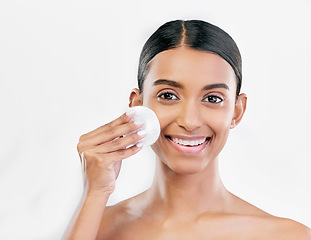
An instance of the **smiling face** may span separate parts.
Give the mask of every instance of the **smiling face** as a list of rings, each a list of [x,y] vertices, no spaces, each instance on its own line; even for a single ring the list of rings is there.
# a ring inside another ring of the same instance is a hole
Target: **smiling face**
[[[145,80],[142,95],[140,96],[137,90],[130,96],[134,105],[144,104],[155,112],[159,119],[161,127],[161,133],[157,142],[152,147],[158,158],[160,160],[172,170],[179,173],[193,173],[201,171],[205,169],[211,161],[215,160],[222,149],[228,137],[229,130],[239,122],[245,110],[246,99],[245,95],[240,95],[236,101],[236,81],[234,72],[231,66],[226,61],[216,54],[196,50],[184,47],[180,47],[170,50],[164,51],[156,55],[150,63],[150,68]]]

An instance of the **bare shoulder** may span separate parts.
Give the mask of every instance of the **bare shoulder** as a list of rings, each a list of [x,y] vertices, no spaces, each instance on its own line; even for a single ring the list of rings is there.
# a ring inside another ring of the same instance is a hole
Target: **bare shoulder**
[[[290,219],[277,217],[269,214],[263,214],[261,215],[251,216],[247,219],[252,219],[249,226],[252,226],[248,229],[253,233],[249,234],[259,239],[272,240],[278,239],[279,240],[311,240],[311,230],[306,226],[296,221]]]
[[[276,217],[271,220],[270,221],[273,228],[272,230],[274,234],[274,235],[279,236],[279,239],[290,240],[311,240],[311,229],[306,226],[296,221],[290,219],[284,218],[280,218]]]
[[[267,239],[292,240],[311,240],[311,230],[306,226],[296,221],[286,218],[277,217],[270,214],[243,200],[235,196],[235,207],[239,210],[240,216],[235,219],[240,219],[249,231],[249,235],[253,236],[257,239],[262,239],[269,240]]]

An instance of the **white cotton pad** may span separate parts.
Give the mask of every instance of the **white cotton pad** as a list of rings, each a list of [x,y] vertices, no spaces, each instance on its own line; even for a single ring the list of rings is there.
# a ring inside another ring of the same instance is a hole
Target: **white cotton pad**
[[[142,129],[145,130],[146,134],[142,141],[141,141],[144,146],[151,145],[156,142],[160,134],[160,125],[157,117],[155,113],[150,109],[146,107],[142,106],[136,106],[131,108],[127,111],[127,115],[134,113],[134,116],[131,121],[133,121],[143,125]]]

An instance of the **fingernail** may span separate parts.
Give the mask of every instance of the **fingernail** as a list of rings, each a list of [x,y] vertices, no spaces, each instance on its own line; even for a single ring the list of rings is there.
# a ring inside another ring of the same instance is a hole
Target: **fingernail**
[[[137,132],[137,135],[142,136],[146,135],[146,131],[144,130],[139,130],[141,131]]]
[[[143,146],[143,142],[139,142],[135,145],[138,147],[142,147]]]

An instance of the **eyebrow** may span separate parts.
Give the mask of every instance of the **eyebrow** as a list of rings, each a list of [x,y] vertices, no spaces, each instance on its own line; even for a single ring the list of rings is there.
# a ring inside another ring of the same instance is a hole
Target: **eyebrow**
[[[167,85],[172,86],[178,88],[184,89],[184,86],[182,84],[172,80],[163,79],[160,79],[156,80],[153,84],[153,86],[162,85]]]
[[[163,79],[157,79],[153,84],[153,86],[162,85],[167,85],[182,89],[184,89],[184,85],[175,81],[171,80]],[[223,88],[229,90],[230,90],[227,84],[221,83],[217,83],[215,84],[210,84],[203,87],[202,90],[208,90],[218,88]]]
[[[206,85],[207,86],[203,87],[203,90],[208,90],[216,88],[223,88],[229,90],[230,90],[227,84],[221,83],[216,83],[218,84],[214,84]]]

